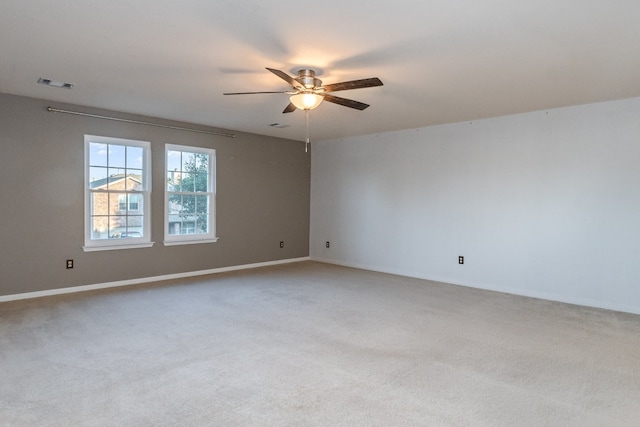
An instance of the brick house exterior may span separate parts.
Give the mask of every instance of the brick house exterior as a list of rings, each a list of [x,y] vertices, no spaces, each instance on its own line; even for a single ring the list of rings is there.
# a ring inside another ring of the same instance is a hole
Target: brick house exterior
[[[133,174],[126,175],[119,174],[91,182],[91,189],[96,191],[92,191],[92,238],[96,239],[126,237],[121,233],[128,233],[129,237],[133,236],[142,236],[143,232],[144,210],[144,196],[140,193],[131,193],[131,191],[142,191],[142,183],[141,176]]]

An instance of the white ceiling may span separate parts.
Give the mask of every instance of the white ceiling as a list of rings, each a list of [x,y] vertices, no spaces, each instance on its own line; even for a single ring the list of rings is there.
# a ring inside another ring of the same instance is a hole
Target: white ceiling
[[[558,107],[640,96],[640,0],[328,0],[308,3],[279,0],[55,0],[2,0],[0,11],[0,92],[210,125],[216,127],[301,140],[305,138],[304,115],[300,110],[290,114],[280,113],[289,102],[285,94],[222,96],[223,92],[288,90],[288,84],[264,69],[271,66],[291,74],[303,65],[317,69],[324,84],[378,76],[385,86],[334,93],[372,105],[363,112],[325,102],[310,114],[312,141],[413,128]],[[40,76],[75,83],[71,90],[48,87],[35,83]],[[272,122],[291,125],[283,130],[267,126]]]

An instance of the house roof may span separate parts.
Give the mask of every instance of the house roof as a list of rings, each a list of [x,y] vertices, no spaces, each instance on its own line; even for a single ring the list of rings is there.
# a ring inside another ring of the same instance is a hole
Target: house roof
[[[53,6],[46,0],[3,0],[0,18],[0,56],[5,65],[0,74],[0,92],[22,95],[67,103],[134,113],[304,141],[305,137],[304,113],[281,114],[288,101],[287,94],[224,96],[223,92],[262,91],[286,91],[291,87],[264,67],[278,68],[291,75],[302,66],[315,68],[324,84],[378,76],[385,86],[336,93],[372,105],[362,112],[326,102],[309,114],[312,140],[347,137],[538,110],[640,96],[640,2],[636,0],[543,0],[532,1],[476,0],[398,0],[390,3],[379,0],[328,1],[307,4],[285,1],[137,0],[133,2],[59,1]],[[36,84],[39,76],[74,83],[73,89],[58,89]]]
[[[141,175],[135,174],[131,174],[127,175],[123,174],[115,174],[117,175],[112,175],[106,178],[101,179],[90,182],[90,188],[94,189],[98,189],[102,187],[106,187],[108,184],[112,184],[125,179],[129,179],[139,184],[143,183]]]

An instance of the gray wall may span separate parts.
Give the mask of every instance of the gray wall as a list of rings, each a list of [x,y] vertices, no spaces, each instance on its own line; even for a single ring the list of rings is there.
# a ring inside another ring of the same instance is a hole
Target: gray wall
[[[311,195],[311,257],[324,261],[411,276],[580,304],[640,313],[640,98],[623,100],[375,135],[313,143]],[[458,265],[458,255],[465,256],[465,265]],[[325,248],[325,241],[331,241],[331,248]]]
[[[82,285],[96,284],[308,256],[310,159],[301,142],[236,132],[236,138],[232,138],[48,112],[46,106],[187,127],[194,125],[92,109],[5,94],[0,94],[0,234],[2,241],[0,249],[0,296]],[[84,219],[83,190],[84,134],[150,141],[152,154],[152,240],[156,242],[152,248],[91,252],[82,251]],[[217,243],[163,247],[163,217],[164,143],[215,148],[217,160]],[[75,269],[65,269],[65,259],[75,259]],[[280,240],[285,241],[285,249],[278,248]]]

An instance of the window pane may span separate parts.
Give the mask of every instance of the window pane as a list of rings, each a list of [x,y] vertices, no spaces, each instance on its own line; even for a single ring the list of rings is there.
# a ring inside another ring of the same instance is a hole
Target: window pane
[[[205,234],[209,232],[208,228],[209,214],[209,196],[196,196],[196,210],[197,214],[196,221],[196,233]]]
[[[123,171],[126,166],[126,146],[121,145],[109,144],[108,155],[108,165],[113,168],[121,168]]]
[[[143,147],[127,146],[126,149],[126,164],[127,168],[132,169],[143,169]]]
[[[178,215],[169,215],[168,222],[168,234],[173,235],[178,235],[180,234],[181,224],[180,216]]]
[[[135,212],[140,210],[140,196],[137,194],[130,194],[128,195],[129,199],[129,211],[131,211]]]
[[[194,178],[195,182],[195,191],[198,192],[207,192],[208,190],[208,176],[209,175],[201,173],[197,173]]]
[[[127,169],[126,172],[127,180],[126,185],[126,189],[130,191],[132,190],[137,191],[141,191],[143,188],[143,177],[142,170],[136,169]]]
[[[179,213],[182,209],[182,196],[180,195],[171,195],[169,196],[168,207],[168,213],[171,214],[175,214]]]
[[[105,167],[91,167],[89,172],[90,176],[89,175],[90,188],[95,189],[107,189],[107,183],[108,169]]]
[[[107,166],[107,161],[108,145],[101,143],[90,143],[89,146],[90,151],[89,156],[90,157],[89,162],[89,166]]]
[[[109,213],[108,208],[108,193],[91,193],[91,208],[90,215],[106,215]]]
[[[126,228],[127,226],[127,232],[132,233],[129,237],[142,237],[143,231],[144,219],[142,215],[131,215],[127,217]]]
[[[108,171],[109,176],[108,177],[108,185],[106,189],[113,191],[114,190],[126,190],[125,174],[124,176],[125,168],[109,168]]]
[[[195,234],[195,222],[193,217],[187,216],[180,216],[176,215],[174,216],[170,216],[169,221],[169,235],[178,235]]]
[[[171,192],[178,191],[179,189],[179,181],[176,180],[176,177],[175,172],[168,172],[166,178],[166,190]]]
[[[182,203],[182,207],[183,213],[186,213],[191,214],[196,212],[195,201],[195,196],[193,195],[184,195],[183,198]]]
[[[208,169],[208,164],[209,154],[199,153],[196,156],[196,170],[199,171],[207,171]]]
[[[193,171],[195,168],[195,155],[194,153],[186,152],[182,152],[182,165],[181,170],[184,171]]]
[[[126,227],[127,223],[126,216],[109,216],[109,238],[119,238],[120,234],[118,233],[127,232]]]
[[[197,222],[196,227],[197,233],[204,234],[208,233],[208,215],[203,215],[199,214],[197,218]]]
[[[181,230],[180,234],[184,235],[189,234],[195,234],[195,221],[193,217],[191,217],[183,216],[182,219]]]
[[[167,170],[170,171],[175,171],[180,172],[181,170],[181,152],[179,151],[169,150],[167,153]]]
[[[91,227],[92,239],[108,239],[108,216],[96,216],[91,218]]]
[[[208,202],[209,196],[195,196],[196,198],[196,212],[200,214],[204,213],[205,214],[209,213],[208,212]]]
[[[194,178],[193,174],[188,173],[184,173],[182,176],[181,183],[181,191],[186,192],[194,192],[195,189]]]
[[[116,210],[120,213],[125,213],[127,209],[127,195],[125,194],[118,194],[117,197],[117,206]]]

